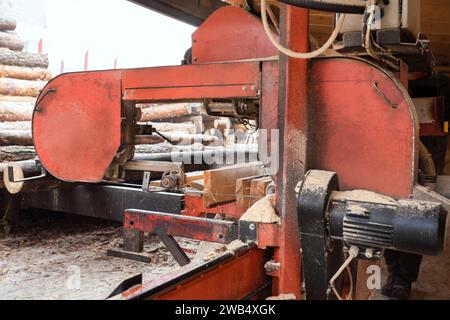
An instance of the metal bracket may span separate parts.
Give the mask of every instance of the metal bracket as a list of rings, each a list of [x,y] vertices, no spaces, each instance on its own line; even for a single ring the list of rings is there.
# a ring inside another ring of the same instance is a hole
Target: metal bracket
[[[390,105],[392,108],[397,109],[398,107],[398,105],[392,102],[381,90],[378,85],[378,82],[374,81],[373,80],[372,84],[374,88],[380,97],[384,99],[386,103]]]
[[[336,241],[332,242],[329,233],[327,226],[328,217],[327,212],[328,203],[332,192],[338,190],[338,179],[336,173],[332,172],[312,170],[307,173],[300,189],[297,206],[298,220],[302,246],[303,273],[305,282],[306,296],[307,300],[325,300],[334,299],[334,297],[327,294],[329,282],[331,278],[336,272],[342,264],[344,260],[343,245],[342,241]],[[336,283],[339,292],[341,287],[341,281]]]
[[[145,171],[143,177],[142,186],[142,190],[148,192],[150,190],[151,172]]]
[[[246,221],[241,220],[240,222],[239,220],[239,227],[238,232],[239,238],[242,242],[246,243],[249,241],[253,242],[258,243],[258,222]]]
[[[173,236],[169,235],[163,228],[157,228],[154,232],[159,238],[163,243],[169,251],[173,257],[180,266],[184,266],[190,263],[191,262],[189,258],[181,247]]]
[[[56,93],[57,91],[56,89],[52,88],[50,88],[40,96],[39,100],[36,102],[35,106],[35,110],[36,112],[40,112],[42,111],[42,107],[40,105],[43,100],[48,94],[52,93]]]
[[[36,160],[36,167],[39,168],[40,168],[41,174],[38,176],[30,177],[16,180],[14,176],[14,169],[12,165],[8,165],[8,168],[7,166],[9,181],[14,183],[23,182],[40,179],[46,177],[47,173],[45,169],[42,165],[39,160]]]

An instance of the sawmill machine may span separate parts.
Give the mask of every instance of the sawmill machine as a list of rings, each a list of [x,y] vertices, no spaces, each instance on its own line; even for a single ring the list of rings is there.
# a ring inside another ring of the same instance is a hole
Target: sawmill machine
[[[33,115],[33,138],[42,172],[64,182],[58,188],[20,195],[23,206],[90,215],[124,221],[124,247],[111,255],[143,261],[144,233],[157,234],[182,268],[155,281],[139,283],[141,276],[126,282],[111,296],[128,299],[254,299],[287,294],[298,299],[366,299],[371,293],[366,286],[367,266],[376,264],[386,249],[429,255],[439,255],[444,245],[448,200],[419,184],[419,154],[422,125],[408,89],[408,79],[418,72],[427,73],[432,57],[426,42],[419,38],[404,43],[405,30],[413,30],[407,4],[415,1],[310,0],[277,1],[245,2],[245,8],[220,5],[192,35],[192,45],[181,66],[65,73],[50,81],[40,94]],[[275,132],[265,145],[279,158],[277,170],[269,170],[270,163],[261,161],[202,171],[203,189],[191,188],[184,161],[143,161],[135,158],[134,147],[160,134],[151,127],[142,128],[137,123],[139,103],[172,103],[177,102],[200,102],[209,114],[252,120],[260,131]],[[335,30],[324,46],[310,52],[308,8],[336,12]],[[176,236],[229,245],[206,262],[192,262],[177,242]],[[270,179],[262,199],[246,207],[238,205],[235,193],[237,180],[250,177],[252,182],[263,174]],[[141,184],[137,187],[125,178],[130,170],[139,174]],[[154,172],[163,172],[158,189],[150,189]],[[7,174],[11,183],[21,183],[12,167]]]

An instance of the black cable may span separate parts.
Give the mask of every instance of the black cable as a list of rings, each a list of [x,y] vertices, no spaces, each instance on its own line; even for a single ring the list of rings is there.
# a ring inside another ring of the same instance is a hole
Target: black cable
[[[365,3],[360,5],[353,4],[355,5],[339,3],[338,2],[334,3],[326,1],[312,0],[279,0],[279,2],[290,5],[304,8],[317,10],[335,12],[353,14],[364,14],[366,6]]]
[[[174,141],[172,141],[163,135],[159,132],[155,130],[154,129],[154,133],[155,133],[162,138],[168,142],[169,144],[174,145],[176,145],[172,142]]]

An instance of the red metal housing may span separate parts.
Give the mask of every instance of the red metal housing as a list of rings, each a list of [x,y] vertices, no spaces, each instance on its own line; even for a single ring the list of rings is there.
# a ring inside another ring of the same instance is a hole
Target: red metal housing
[[[121,143],[121,71],[98,71],[98,72],[76,73],[65,74],[57,77],[48,83],[37,100],[37,105],[33,115],[33,137],[35,148],[44,167],[53,175],[63,181],[76,182],[101,182]]]

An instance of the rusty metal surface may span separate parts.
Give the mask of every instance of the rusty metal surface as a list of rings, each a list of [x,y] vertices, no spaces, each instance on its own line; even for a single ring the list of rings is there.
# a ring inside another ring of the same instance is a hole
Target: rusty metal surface
[[[213,62],[242,60],[247,59],[255,59],[275,56],[279,53],[271,43],[265,33],[260,19],[240,7],[227,6],[218,10],[212,14],[192,36],[192,63],[199,64]]]
[[[238,238],[237,229],[237,224],[227,221],[212,219],[208,219],[156,212],[137,210],[127,210],[124,215],[124,229],[142,232],[154,233],[159,229],[163,230],[166,234],[173,236],[179,236],[197,240],[221,243],[229,243]]]
[[[307,169],[307,149],[309,110],[308,101],[308,60],[292,59],[281,54],[280,63],[279,107],[278,112],[278,127],[280,131],[280,168],[276,177],[277,191],[277,208],[282,220],[282,225],[280,235],[280,246],[276,252],[276,257],[281,265],[279,276],[274,287],[274,295],[291,293],[301,300],[301,268],[300,243],[297,217],[295,188],[297,184],[303,177]],[[286,36],[281,40],[284,45],[295,51],[306,52],[309,48],[309,11],[291,6],[283,6],[281,12],[281,34]]]
[[[212,12],[219,8],[227,4],[219,0],[198,0],[194,1],[178,0],[129,0],[129,1],[140,5],[146,8],[150,9],[167,16],[181,21],[196,26],[200,25]]]
[[[38,191],[20,195],[20,207],[26,209],[31,208],[61,212],[85,216],[114,221],[123,222],[123,211],[130,208],[180,214],[184,208],[184,197],[182,194],[161,192],[146,192],[142,190],[141,186],[132,187],[94,184],[74,184],[70,185],[65,185],[52,190]]]
[[[33,115],[33,139],[36,150],[43,165],[52,175],[63,181],[94,182],[100,182],[120,146],[120,128],[121,104],[120,71],[102,71],[100,72],[74,73],[61,75],[49,82],[38,99],[38,105]]]
[[[365,189],[400,198],[408,198],[411,194],[416,179],[417,155],[416,144],[418,137],[418,124],[411,100],[401,85],[390,75],[368,63],[357,59],[341,58],[332,58],[328,59],[318,59],[313,62],[310,83],[312,98],[309,163],[311,168],[338,172],[341,190]],[[374,82],[383,94],[382,97],[374,87]]]
[[[124,100],[141,101],[162,101],[195,100],[221,98],[257,98],[260,87],[259,80],[259,62],[244,62],[242,63],[231,63],[200,65],[193,65],[170,67],[162,67],[127,70],[123,71],[123,76],[122,87]]]

